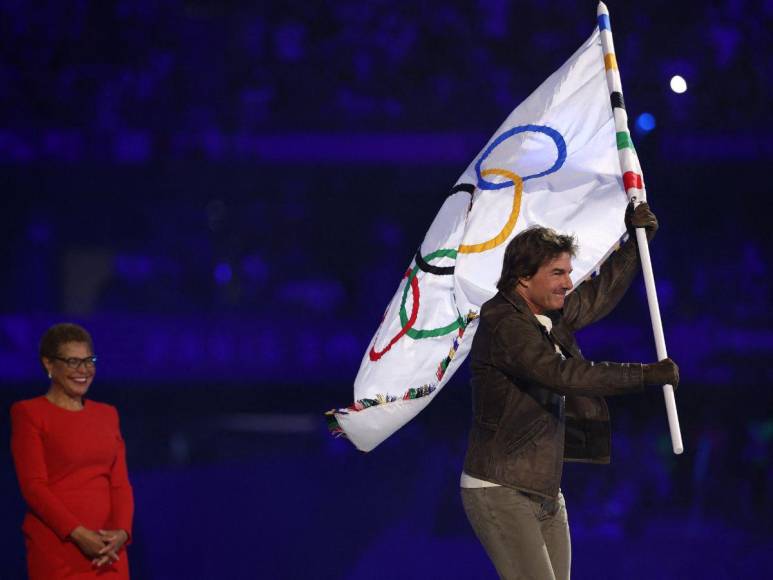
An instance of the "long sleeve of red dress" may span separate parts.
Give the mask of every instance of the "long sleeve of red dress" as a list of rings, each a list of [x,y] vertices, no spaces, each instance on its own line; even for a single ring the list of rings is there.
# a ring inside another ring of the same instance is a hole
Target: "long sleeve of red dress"
[[[117,411],[114,407],[88,400],[81,411],[70,411],[59,407],[42,397],[15,403],[11,409],[12,436],[11,447],[20,488],[29,509],[22,527],[25,538],[30,578],[60,579],[71,574],[96,574],[89,560],[68,537],[79,524],[94,531],[101,529],[123,529],[131,536],[133,513],[133,495],[127,472],[124,443],[121,436]],[[99,577],[128,578],[128,565],[126,553],[122,548],[119,562],[99,572]]]
[[[127,465],[125,457],[125,444],[120,432],[118,414],[114,407],[110,407],[115,416],[115,421],[117,437],[117,451],[111,467],[110,477],[111,491],[111,515],[109,529],[124,529],[131,539],[134,506],[133,501],[133,491],[129,481]]]
[[[34,411],[23,405],[15,404],[11,410],[13,436],[12,441],[12,450],[21,491],[29,509],[34,513],[54,531],[64,541],[80,523],[79,519],[70,511],[60,498],[53,494],[49,486],[49,479],[44,450],[44,435],[39,423],[30,413]]]

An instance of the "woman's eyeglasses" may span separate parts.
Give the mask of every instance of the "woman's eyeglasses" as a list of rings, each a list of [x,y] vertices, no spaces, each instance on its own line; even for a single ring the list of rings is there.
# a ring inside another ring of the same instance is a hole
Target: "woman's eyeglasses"
[[[92,356],[81,358],[72,357],[66,358],[56,356],[51,358],[64,362],[70,369],[78,369],[82,365],[86,368],[94,368],[96,364],[97,360],[97,356],[93,355]]]

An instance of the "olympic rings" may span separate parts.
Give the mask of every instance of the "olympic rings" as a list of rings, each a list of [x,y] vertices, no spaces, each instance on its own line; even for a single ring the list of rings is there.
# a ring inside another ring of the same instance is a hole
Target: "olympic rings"
[[[392,338],[385,348],[377,352],[375,349],[375,341],[369,352],[369,357],[371,361],[378,361],[385,353],[389,351],[394,344],[412,327],[416,320],[418,315],[419,305],[419,292],[418,281],[415,277],[406,284],[406,289],[410,284],[413,298],[413,304],[410,319],[403,326],[396,336]],[[404,278],[412,274],[410,269],[405,272]]]
[[[377,351],[375,344],[378,334],[369,352],[370,361],[377,361],[393,347],[405,334],[414,340],[442,336],[464,327],[465,322],[461,314],[456,320],[445,326],[433,329],[418,329],[412,328],[417,321],[420,304],[420,293],[417,275],[420,270],[432,275],[454,275],[455,266],[433,266],[430,262],[438,258],[448,257],[456,259],[459,254],[470,254],[488,251],[504,243],[514,231],[520,212],[523,193],[523,183],[528,180],[546,176],[555,172],[563,166],[567,157],[566,143],[559,132],[547,126],[528,124],[514,127],[498,136],[484,151],[474,165],[477,178],[477,188],[484,190],[497,190],[513,186],[513,203],[507,221],[498,234],[485,242],[460,245],[457,250],[451,249],[440,249],[422,257],[420,249],[415,256],[415,266],[407,270],[403,278],[407,279],[403,289],[399,311],[399,316],[401,327],[399,331],[382,350]],[[499,145],[511,137],[526,132],[535,132],[548,136],[556,146],[557,155],[554,164],[544,171],[523,177],[507,169],[491,168],[482,169],[482,165]],[[472,184],[465,183],[454,186],[451,195],[463,191],[473,195],[475,188]],[[410,316],[405,312],[409,286],[413,301]],[[490,175],[497,175],[507,180],[497,183],[484,179]]]
[[[478,188],[483,189],[495,190],[513,186],[512,182],[493,183],[483,179],[484,174],[481,170],[481,166],[493,151],[497,147],[504,141],[517,134],[528,132],[535,132],[545,134],[553,140],[557,149],[557,159],[551,167],[543,172],[527,176],[522,178],[523,181],[545,176],[558,170],[565,162],[567,155],[566,144],[561,134],[556,130],[546,126],[529,124],[515,127],[505,132],[494,140],[485,150],[475,165],[475,169],[478,179]]]
[[[464,322],[461,315],[453,322],[445,326],[434,329],[414,329],[409,322],[405,307],[407,299],[408,284],[406,283],[403,293],[400,309],[400,320],[409,337],[415,340],[445,335],[458,329]],[[441,249],[427,255],[422,261],[427,263],[437,258],[448,257],[456,258],[458,251],[451,249]],[[417,280],[416,276],[421,267],[417,260],[417,265],[411,270],[408,276],[411,284]],[[414,292],[412,290],[413,302],[412,310],[416,308],[419,301],[419,294],[418,289]],[[442,275],[449,275],[453,274],[453,266],[447,272]]]
[[[514,186],[513,204],[509,217],[505,225],[497,235],[485,242],[468,245],[462,245],[458,248],[459,253],[467,254],[484,252],[499,246],[510,236],[514,229],[520,212],[524,181],[548,175],[556,171],[564,164],[567,154],[565,141],[559,132],[547,126],[529,124],[515,127],[505,132],[495,139],[485,150],[475,165],[475,170],[478,177],[478,187],[482,189],[495,190]],[[551,167],[544,171],[521,178],[513,172],[502,169],[489,169],[481,170],[482,164],[501,143],[513,136],[525,132],[535,132],[544,134],[551,138],[557,147],[557,158]],[[488,175],[498,175],[509,179],[500,183],[490,182],[483,178]]]

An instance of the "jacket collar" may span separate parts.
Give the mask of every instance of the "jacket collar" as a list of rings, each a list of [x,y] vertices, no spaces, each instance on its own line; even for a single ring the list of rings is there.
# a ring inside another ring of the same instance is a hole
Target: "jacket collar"
[[[516,308],[519,312],[531,314],[534,322],[540,326],[540,328],[544,328],[539,322],[532,312],[524,298],[514,289],[499,291],[503,298]],[[544,315],[551,319],[554,325],[557,323],[561,316],[562,310],[546,311]]]
[[[531,312],[526,302],[522,296],[514,289],[509,289],[507,290],[500,290],[500,293],[504,299],[514,306],[518,311],[523,312]]]

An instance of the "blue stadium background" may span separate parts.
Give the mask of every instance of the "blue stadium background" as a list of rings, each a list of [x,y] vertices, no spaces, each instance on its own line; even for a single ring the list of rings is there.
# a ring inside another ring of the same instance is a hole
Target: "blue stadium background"
[[[0,5],[0,491],[0,579],[25,577],[21,521],[24,511],[8,451],[8,408],[13,401],[42,394],[47,386],[36,359],[37,340],[50,323],[66,320],[84,323],[95,336],[100,365],[92,396],[119,406],[136,500],[135,540],[129,552],[134,578],[183,578],[492,578],[496,576],[464,517],[457,489],[469,418],[468,371],[462,369],[428,410],[374,452],[360,455],[347,442],[329,439],[321,412],[348,403],[359,360],[422,236],[458,176],[511,109],[574,52],[595,26],[595,2],[482,0],[477,2],[295,1],[274,2],[150,1],[39,3],[5,0]],[[662,397],[654,395],[613,399],[613,463],[609,466],[568,465],[563,482],[571,522],[574,578],[741,578],[773,575],[773,429],[769,168],[773,156],[770,47],[773,1],[672,2],[608,3],[634,137],[661,228],[652,250],[669,352],[682,369],[678,398],[686,452],[671,454]],[[587,357],[599,360],[652,360],[655,356],[641,278],[615,313],[579,337]],[[668,82],[677,73],[687,79],[687,93],[673,93]]]

